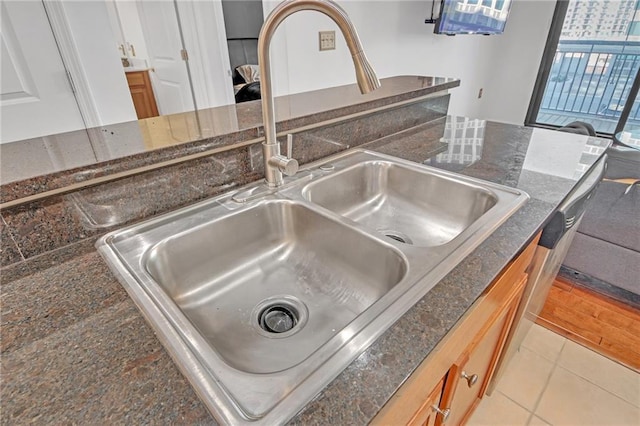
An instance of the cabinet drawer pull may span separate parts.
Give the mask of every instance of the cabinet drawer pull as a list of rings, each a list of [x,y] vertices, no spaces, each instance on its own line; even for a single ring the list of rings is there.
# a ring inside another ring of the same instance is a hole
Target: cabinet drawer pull
[[[476,384],[478,379],[478,375],[476,374],[474,374],[470,376],[464,371],[462,371],[461,376],[463,378],[466,380],[467,380],[468,387],[470,387],[470,388]]]
[[[450,413],[451,410],[449,408],[442,410],[437,406],[436,405],[432,405],[432,410],[436,412],[438,414],[442,416],[442,423],[444,423],[447,419],[449,417]]]

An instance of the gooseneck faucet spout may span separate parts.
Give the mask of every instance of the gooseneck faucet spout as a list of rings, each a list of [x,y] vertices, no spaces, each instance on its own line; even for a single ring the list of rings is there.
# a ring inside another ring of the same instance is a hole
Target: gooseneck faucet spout
[[[343,35],[352,57],[360,90],[363,94],[368,93],[380,87],[380,83],[363,50],[356,31],[345,11],[331,0],[287,0],[277,6],[265,20],[260,33],[258,43],[258,57],[260,72],[260,78],[263,120],[265,133],[265,141],[263,145],[263,150],[265,170],[265,179],[269,187],[277,187],[283,184],[283,174],[292,175],[297,172],[298,165],[296,160],[282,156],[276,137],[274,101],[271,82],[270,51],[270,42],[275,31],[283,20],[295,12],[306,10],[313,10],[324,14],[330,18],[337,24]]]

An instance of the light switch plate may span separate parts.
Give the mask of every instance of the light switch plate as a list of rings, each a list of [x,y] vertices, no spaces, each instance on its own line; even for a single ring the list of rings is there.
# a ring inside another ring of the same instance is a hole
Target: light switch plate
[[[335,50],[335,31],[319,31],[319,51],[331,50]]]

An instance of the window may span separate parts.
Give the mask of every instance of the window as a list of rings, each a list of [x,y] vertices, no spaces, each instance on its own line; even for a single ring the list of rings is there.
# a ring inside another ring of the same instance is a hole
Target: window
[[[583,0],[559,0],[550,32],[525,124],[552,127],[559,127],[577,120],[591,123],[599,134],[608,135],[620,131],[627,124],[640,127],[640,108],[630,105],[629,99],[635,100],[640,84],[640,12],[636,7],[640,3],[636,0],[600,0],[595,9],[593,3]],[[603,19],[608,16],[614,17],[610,22]]]

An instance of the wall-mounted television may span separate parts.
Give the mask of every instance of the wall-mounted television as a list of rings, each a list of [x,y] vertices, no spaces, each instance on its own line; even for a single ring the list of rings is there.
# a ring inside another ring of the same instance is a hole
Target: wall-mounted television
[[[441,5],[439,18],[435,21],[435,27],[434,32],[437,34],[454,35],[459,34],[481,34],[486,35],[503,33],[511,4],[511,0],[442,0]]]

